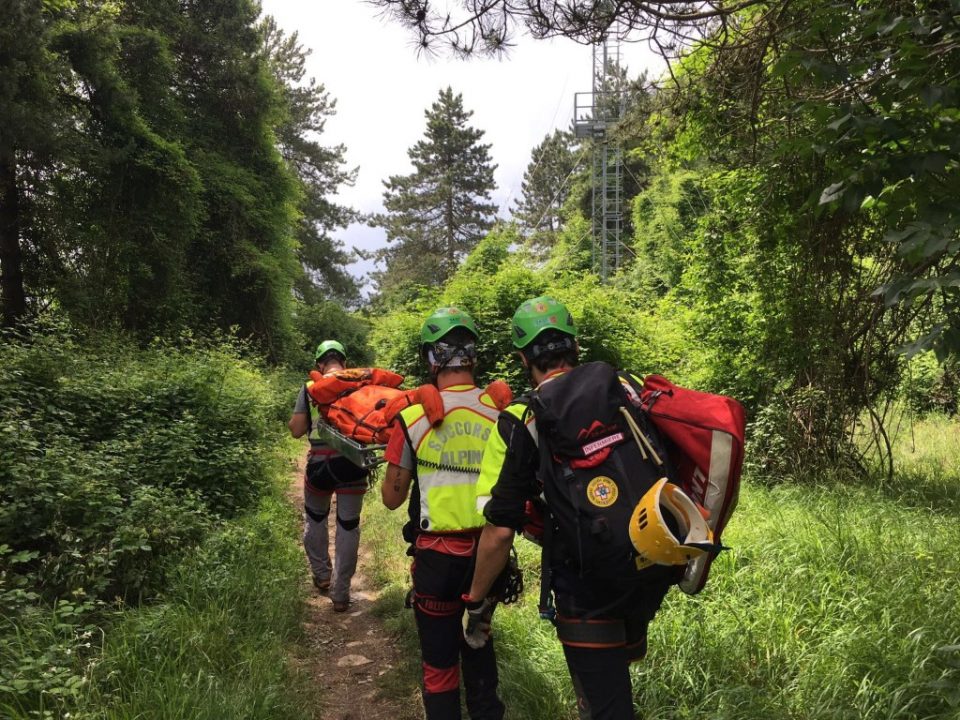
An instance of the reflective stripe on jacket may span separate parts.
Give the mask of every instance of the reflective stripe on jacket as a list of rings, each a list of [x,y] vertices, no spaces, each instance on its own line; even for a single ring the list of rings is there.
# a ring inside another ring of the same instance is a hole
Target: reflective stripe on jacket
[[[491,398],[475,386],[459,385],[441,390],[444,407],[444,419],[438,428],[431,427],[420,404],[402,410],[400,416],[416,461],[416,474],[420,496],[419,530],[438,533],[477,529],[483,526],[482,504],[478,507],[478,481],[484,448],[495,426],[498,412]],[[483,494],[489,497],[489,487]]]

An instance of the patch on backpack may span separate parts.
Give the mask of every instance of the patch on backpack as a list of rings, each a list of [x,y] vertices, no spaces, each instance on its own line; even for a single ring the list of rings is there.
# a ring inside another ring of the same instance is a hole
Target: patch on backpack
[[[617,432],[617,433],[593,442],[583,445],[582,450],[585,456],[588,456],[602,449],[623,441],[624,437],[623,432]]]
[[[617,485],[610,477],[604,476],[597,476],[589,482],[586,493],[588,501],[592,504],[598,507],[610,507],[617,499],[619,492]]]

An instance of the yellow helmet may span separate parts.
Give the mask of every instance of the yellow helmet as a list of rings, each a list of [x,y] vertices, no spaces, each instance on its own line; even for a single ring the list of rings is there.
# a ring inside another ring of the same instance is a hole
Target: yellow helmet
[[[718,552],[722,547],[713,543],[713,533],[695,503],[676,485],[668,482],[667,478],[661,478],[641,499],[632,513],[629,531],[631,541],[638,554],[636,564],[638,571],[653,565],[683,565],[708,553]],[[671,526],[678,528],[678,533],[671,530]]]

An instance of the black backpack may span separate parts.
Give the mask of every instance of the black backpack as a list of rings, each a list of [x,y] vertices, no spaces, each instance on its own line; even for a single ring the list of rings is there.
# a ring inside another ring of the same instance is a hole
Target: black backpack
[[[644,494],[662,477],[672,477],[665,452],[656,430],[639,407],[639,387],[628,374],[618,372],[606,362],[591,362],[577,367],[547,382],[529,395],[529,407],[535,417],[540,453],[539,473],[550,521],[545,522],[544,548],[549,566],[564,564],[583,578],[619,585],[663,575],[667,568],[653,567],[637,570],[636,553],[628,533],[632,512]]]

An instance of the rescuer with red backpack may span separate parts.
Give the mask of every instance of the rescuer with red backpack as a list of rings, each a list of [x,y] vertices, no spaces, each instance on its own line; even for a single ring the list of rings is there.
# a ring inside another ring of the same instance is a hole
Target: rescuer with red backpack
[[[421,357],[429,368],[432,382],[442,403],[442,417],[435,419],[421,401],[401,411],[384,455],[389,465],[381,488],[384,505],[394,510],[410,498],[408,509],[410,520],[404,530],[404,538],[413,545],[412,598],[422,655],[424,709],[428,720],[458,720],[460,716],[460,675],[462,670],[467,709],[472,720],[501,720],[505,708],[497,696],[498,674],[492,642],[476,649],[465,644],[462,628],[463,595],[470,586],[479,536],[484,520],[478,500],[489,492],[478,487],[482,453],[494,428],[499,409],[507,405],[512,397],[504,383],[495,383],[483,391],[474,384],[477,332],[472,316],[452,306],[436,311],[425,321],[421,333]]]
[[[311,412],[308,386],[304,385],[301,389],[288,425],[292,435],[297,438],[308,434],[310,445],[304,480],[304,524],[303,543],[311,568],[315,587],[323,594],[329,593],[334,612],[345,612],[349,607],[351,581],[356,569],[360,534],[360,518],[363,496],[368,486],[369,471],[356,465],[318,437],[317,428],[323,420],[318,410],[315,420]],[[325,376],[345,370],[346,354],[343,345],[335,340],[326,340],[318,346],[315,355],[316,371]],[[335,493],[337,497],[336,512],[336,551],[333,565],[330,560],[328,522],[332,497]]]
[[[521,304],[512,319],[513,341],[535,389],[502,411],[484,454],[479,484],[493,489],[484,510],[486,522],[479,545],[477,565],[466,602],[465,639],[472,647],[482,647],[489,635],[492,610],[490,589],[507,562],[515,532],[534,530],[543,547],[540,613],[555,624],[575,689],[581,718],[600,720],[631,720],[634,716],[629,664],[645,656],[648,628],[670,587],[685,580],[694,561],[699,561],[696,580],[701,588],[708,564],[701,561],[719,552],[718,531],[707,522],[708,511],[677,484],[675,444],[660,435],[645,404],[656,400],[634,376],[617,371],[606,363],[578,364],[577,328],[566,306],[551,297],[538,297]],[[734,507],[739,466],[729,457],[734,483],[725,486],[721,513],[724,521]]]

